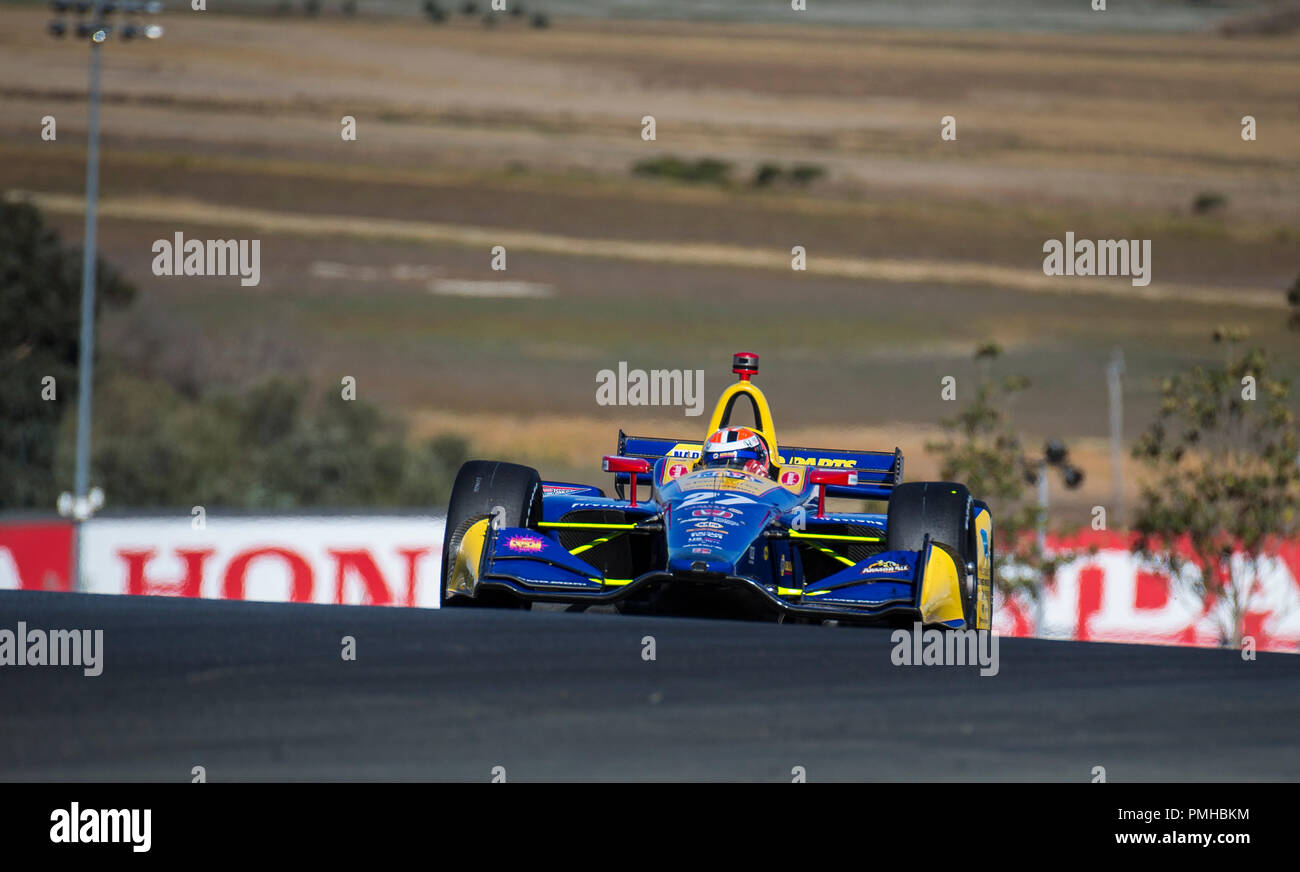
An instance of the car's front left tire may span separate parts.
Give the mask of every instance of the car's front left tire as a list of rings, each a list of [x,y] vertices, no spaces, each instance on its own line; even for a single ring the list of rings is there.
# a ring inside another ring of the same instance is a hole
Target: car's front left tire
[[[452,491],[445,524],[440,581],[440,605],[444,607],[462,605],[509,608],[527,608],[527,602],[505,591],[487,590],[468,596],[448,592],[448,581],[466,532],[477,522],[486,519],[501,526],[535,528],[541,519],[542,493],[540,476],[534,468],[505,462],[476,460],[466,462],[458,472]]]

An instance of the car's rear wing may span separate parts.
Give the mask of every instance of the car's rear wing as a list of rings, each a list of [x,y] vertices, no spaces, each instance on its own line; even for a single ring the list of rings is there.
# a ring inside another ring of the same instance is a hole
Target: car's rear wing
[[[858,484],[850,486],[827,486],[827,495],[834,497],[886,500],[894,486],[903,480],[903,455],[897,447],[892,452],[876,451],[856,451],[778,446],[776,462],[780,465],[793,465],[852,470],[858,472]],[[699,457],[702,449],[701,443],[665,438],[630,436],[620,430],[617,455],[641,458],[653,461],[665,456],[693,460]],[[620,490],[630,481],[627,473],[617,475],[615,481]]]

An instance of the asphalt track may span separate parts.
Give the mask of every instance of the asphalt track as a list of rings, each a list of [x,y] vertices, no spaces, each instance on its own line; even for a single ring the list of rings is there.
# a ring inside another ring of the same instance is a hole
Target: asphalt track
[[[0,666],[0,780],[190,781],[193,766],[204,766],[209,780],[491,780],[493,767],[504,766],[507,780],[791,780],[794,767],[803,766],[808,780],[1091,780],[1094,767],[1104,765],[1108,781],[1300,780],[1300,656],[1263,653],[1252,663],[1233,651],[1001,639],[999,675],[981,678],[975,668],[893,666],[888,630],[585,614],[317,606],[0,591],[0,628],[103,629],[105,654],[99,678],[70,667]],[[343,636],[355,637],[357,660],[341,659]],[[654,636],[656,659],[642,659],[645,636]]]

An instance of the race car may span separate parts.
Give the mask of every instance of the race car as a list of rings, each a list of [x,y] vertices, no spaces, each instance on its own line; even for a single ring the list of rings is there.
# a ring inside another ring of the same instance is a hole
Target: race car
[[[613,474],[613,497],[594,485],[542,481],[536,469],[507,462],[473,460],[459,470],[447,510],[441,576],[441,606],[529,607],[532,603],[561,603],[574,610],[613,604],[621,611],[764,616],[807,622],[913,624],[960,629],[989,629],[992,614],[993,526],[989,507],[956,482],[903,482],[902,452],[813,449],[784,445],[777,441],[768,402],[755,382],[759,356],[743,351],[732,356],[736,380],[721,395],[702,440],[618,435],[616,454],[603,457],[603,471]],[[885,513],[829,511],[827,497],[888,503]],[[731,424],[738,403],[750,406],[753,424]]]

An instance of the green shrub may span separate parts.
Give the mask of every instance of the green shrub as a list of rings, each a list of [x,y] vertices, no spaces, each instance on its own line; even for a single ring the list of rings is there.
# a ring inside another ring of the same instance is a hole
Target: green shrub
[[[732,167],[730,163],[712,158],[704,158],[694,161],[687,161],[675,156],[666,156],[639,161],[633,167],[634,174],[643,176],[663,178],[687,183],[727,185]]]
[[[1219,192],[1199,192],[1193,200],[1192,209],[1195,214],[1206,214],[1223,208],[1227,202],[1227,197]]]

